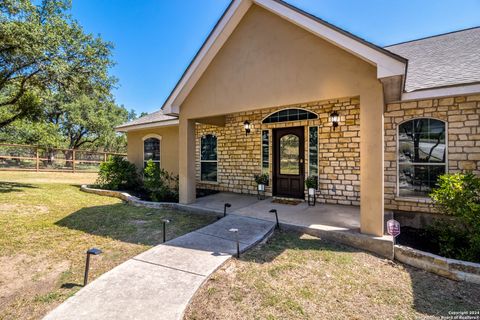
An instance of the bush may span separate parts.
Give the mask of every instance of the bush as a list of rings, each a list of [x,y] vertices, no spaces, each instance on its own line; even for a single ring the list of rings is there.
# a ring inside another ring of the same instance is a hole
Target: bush
[[[269,175],[267,173],[263,173],[258,175],[259,174],[254,175],[254,179],[255,181],[258,185],[262,184],[264,185],[268,185],[269,181]]]
[[[438,182],[438,188],[434,189],[430,195],[436,208],[443,214],[456,217],[457,223],[453,223],[450,221],[440,221],[431,226],[430,231],[436,233],[439,240],[440,253],[448,257],[472,261],[480,261],[480,177],[470,172],[465,173],[446,174],[439,177]]]
[[[144,177],[143,178],[144,187],[149,196],[152,201],[161,202],[178,202],[179,196],[179,191],[178,176],[169,173],[163,169],[160,169],[157,163],[150,160],[147,163],[143,173]]]
[[[129,162],[120,156],[112,156],[105,162],[101,163],[98,177],[96,182],[102,189],[117,190],[132,190],[140,186],[141,182],[135,165]]]
[[[318,187],[318,180],[317,176],[308,176],[305,181],[305,184],[307,188],[312,188],[317,189]]]

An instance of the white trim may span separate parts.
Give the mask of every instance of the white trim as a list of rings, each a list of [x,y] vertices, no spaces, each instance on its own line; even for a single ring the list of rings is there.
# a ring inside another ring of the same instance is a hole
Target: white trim
[[[392,57],[357,40],[325,24],[323,24],[310,17],[295,10],[278,1],[270,0],[253,0],[254,3],[272,12],[329,42],[351,53],[377,67],[377,78],[381,78],[405,74],[406,63]]]
[[[173,126],[179,126],[179,122],[178,118],[173,120],[169,120],[165,121],[148,123],[142,124],[132,125],[128,125],[117,127],[116,126],[115,131],[120,132],[127,132],[140,130],[154,128],[168,127]]]
[[[416,100],[432,98],[436,98],[453,96],[464,95],[476,94],[480,93],[480,84],[471,84],[469,85],[453,86],[449,87],[428,89],[402,93],[402,98],[401,96],[402,101],[409,100]]]
[[[179,114],[179,107],[190,92],[210,63],[239,23],[252,4],[252,0],[234,0],[231,4],[198,53],[167,100],[164,105],[164,112],[167,114]]]
[[[400,201],[410,201],[407,199],[428,199],[428,197],[420,197],[404,196],[400,196],[399,181],[399,169],[400,165],[399,158],[399,128],[401,124],[414,120],[419,119],[431,119],[443,122],[445,126],[445,163],[420,163],[422,164],[417,163],[417,165],[439,165],[437,166],[444,165],[445,167],[445,173],[449,173],[448,160],[448,122],[439,118],[431,117],[417,116],[419,117],[413,117],[409,119],[400,122],[396,124],[396,160],[395,158],[396,164],[396,185],[395,200]],[[416,202],[421,202],[420,200]],[[416,165],[411,163],[409,164]]]
[[[142,141],[146,141],[144,140],[151,138],[155,138],[161,141],[162,140],[162,136],[161,135],[150,133],[152,134],[148,134],[142,137]]]
[[[404,75],[406,71],[406,61],[401,61],[393,56],[383,52],[381,48],[376,49],[357,39],[316,20],[309,16],[293,9],[281,2],[273,0],[234,0],[203,45],[198,53],[170,95],[162,108],[166,114],[179,114],[181,105],[209,65],[253,3],[277,15],[351,53],[377,67],[377,78],[381,78],[400,75]]]
[[[270,178],[270,171],[271,167],[270,162],[270,152],[271,154],[270,147],[270,129],[262,129],[261,127],[260,132],[260,144],[261,148],[260,166],[260,170],[261,174],[266,173],[269,175],[269,180]],[[263,148],[263,132],[266,131],[267,131],[268,135],[268,145],[267,143],[268,149],[268,165],[267,172],[264,172],[263,163],[263,155],[264,157]]]
[[[148,162],[145,159],[145,140],[149,139],[150,138],[154,138],[158,140],[159,140],[159,160],[151,160],[155,163],[159,162],[159,166],[161,169],[162,150],[162,136],[161,136],[157,134],[148,134],[141,138],[143,143],[142,146],[142,160],[143,168],[145,168],[145,162]]]
[[[307,128],[307,142],[308,140],[307,146],[308,150],[307,154],[308,160],[308,170],[304,170],[309,173],[308,174],[306,177],[306,178],[310,176],[311,176],[310,167],[310,128],[316,127],[317,129],[317,172],[316,177],[317,175],[317,180],[319,180],[319,130],[320,132],[319,127],[318,125],[314,125],[310,126],[306,126]],[[317,182],[317,190],[319,184]]]

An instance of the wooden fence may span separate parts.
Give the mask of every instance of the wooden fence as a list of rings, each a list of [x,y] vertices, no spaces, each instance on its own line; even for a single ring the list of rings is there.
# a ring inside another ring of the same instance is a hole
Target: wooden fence
[[[46,147],[28,145],[14,144],[0,144],[0,170],[34,171],[38,172],[42,171],[59,172],[97,172],[100,164],[108,159],[108,157],[114,155],[125,156],[127,154],[102,152],[85,150],[73,149],[50,148]]]

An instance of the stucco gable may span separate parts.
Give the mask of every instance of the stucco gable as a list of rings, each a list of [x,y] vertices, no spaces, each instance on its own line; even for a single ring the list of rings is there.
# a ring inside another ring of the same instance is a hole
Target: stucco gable
[[[358,38],[301,11],[281,1],[271,0],[234,0],[224,14],[172,92],[165,103],[163,108],[167,114],[179,114],[179,108],[202,75],[241,21],[252,5],[257,5],[289,22],[298,26],[318,37],[328,41],[336,46],[353,54],[376,67],[377,73],[377,78],[384,78],[394,76],[404,76],[406,60]]]
[[[190,92],[180,107],[182,114],[189,117],[205,117],[241,111],[247,111],[281,105],[286,105],[317,100],[359,95],[362,86],[381,87],[376,76],[376,68],[365,61],[258,6],[254,5],[250,8],[229,38],[214,58]]]

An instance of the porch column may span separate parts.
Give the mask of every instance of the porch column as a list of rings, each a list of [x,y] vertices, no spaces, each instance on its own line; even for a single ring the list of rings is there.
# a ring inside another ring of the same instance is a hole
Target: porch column
[[[195,155],[195,120],[185,119],[180,115],[179,128],[179,203],[186,204],[193,203],[196,198]]]
[[[377,88],[369,88],[364,94],[360,96],[360,216],[361,232],[377,236],[382,236],[384,229],[384,139],[383,116],[384,105],[383,98],[383,92]]]

